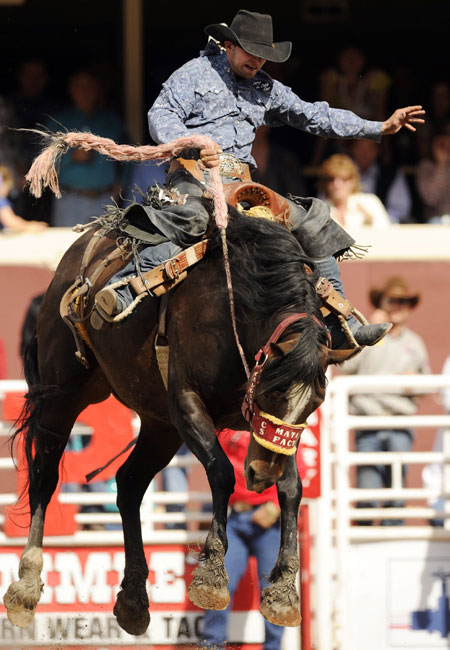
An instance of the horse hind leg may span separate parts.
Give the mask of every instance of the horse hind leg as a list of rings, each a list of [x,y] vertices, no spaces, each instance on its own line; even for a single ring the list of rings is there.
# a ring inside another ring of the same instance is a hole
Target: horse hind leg
[[[144,634],[150,622],[149,603],[146,586],[148,567],[143,548],[140,514],[140,505],[145,492],[154,476],[170,462],[181,444],[181,439],[173,427],[154,420],[141,417],[141,428],[135,448],[117,473],[117,503],[122,520],[125,550],[125,566],[124,575],[113,612],[121,628],[130,634],[137,635]]]
[[[28,490],[31,520],[27,543],[19,564],[19,581],[11,584],[3,598],[9,620],[18,627],[28,627],[33,621],[35,610],[43,589],[43,584],[40,577],[43,565],[42,549],[45,515],[48,504],[57,486],[59,475],[59,463],[75,420],[84,405],[80,405],[73,395],[69,397],[60,392],[46,391],[37,387],[30,389],[27,400],[28,416],[23,422],[16,435],[25,431],[25,445],[28,467],[29,481]]]
[[[20,561],[19,570],[19,581],[11,584],[2,599],[7,610],[8,619],[16,626],[22,628],[28,627],[33,621],[37,604],[39,602],[43,588],[43,584],[40,577],[43,566],[43,557],[41,548],[32,546],[25,550]]]

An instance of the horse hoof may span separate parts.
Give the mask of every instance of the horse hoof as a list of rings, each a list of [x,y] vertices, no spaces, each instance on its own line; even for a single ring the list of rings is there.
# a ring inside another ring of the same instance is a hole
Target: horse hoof
[[[227,587],[216,588],[203,584],[194,578],[191,583],[188,589],[188,597],[193,604],[203,609],[220,610],[226,609],[230,600],[230,596]]]
[[[20,580],[11,584],[8,589],[3,598],[3,603],[7,610],[7,615],[12,624],[21,628],[26,628],[31,625],[34,619],[36,607],[42,592],[43,584],[40,580],[40,572],[42,568],[42,552],[38,549],[33,548],[24,555],[19,566],[19,572]]]
[[[33,622],[35,614],[35,608],[31,610],[16,610],[8,609],[7,614],[8,618],[11,623],[17,627],[22,628],[26,628],[30,626]]]
[[[147,608],[139,613],[139,609],[141,609],[135,601],[133,602],[128,601],[123,591],[120,591],[117,597],[113,612],[121,628],[129,634],[136,636],[143,635],[146,631],[150,622],[150,614]]]
[[[20,591],[18,587],[18,583],[13,583],[5,594],[3,600],[5,606],[7,610],[7,616],[11,623],[16,626],[22,628],[26,628],[33,622],[36,606],[24,604],[22,599],[20,597]]]
[[[36,607],[29,608],[25,608],[23,605],[11,604],[8,599],[8,595],[5,593],[4,600],[4,604],[7,609],[7,616],[10,622],[14,625],[20,628],[26,628],[30,626],[33,622],[35,614]]]
[[[281,626],[294,627],[299,626],[301,622],[301,615],[298,607],[285,608],[283,604],[278,604],[273,602],[269,603],[265,600],[263,600],[259,609],[264,618],[271,623]]]
[[[283,593],[278,593],[277,589],[269,588],[264,590],[263,597],[259,610],[266,620],[277,625],[282,625],[286,627],[297,627],[301,622],[302,618],[300,615],[300,603],[296,591],[290,594]]]

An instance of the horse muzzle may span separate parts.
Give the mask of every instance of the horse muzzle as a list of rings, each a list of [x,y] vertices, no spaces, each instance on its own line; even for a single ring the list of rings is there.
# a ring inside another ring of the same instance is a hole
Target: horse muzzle
[[[260,493],[266,489],[272,487],[276,482],[281,474],[281,472],[275,467],[263,461],[257,460],[253,460],[248,465],[245,470],[246,486],[248,490]]]

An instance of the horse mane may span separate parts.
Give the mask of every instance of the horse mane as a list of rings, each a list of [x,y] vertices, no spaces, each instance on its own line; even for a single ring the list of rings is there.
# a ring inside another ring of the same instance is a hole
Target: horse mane
[[[323,387],[326,382],[320,354],[320,344],[327,345],[327,332],[325,326],[321,327],[312,316],[322,322],[319,302],[315,287],[319,274],[314,262],[305,256],[299,243],[286,227],[263,218],[246,217],[231,209],[227,231],[227,237],[237,323],[242,329],[255,322],[265,324],[268,336],[281,316],[296,312],[305,312],[312,317],[297,321],[289,327],[290,331],[302,333],[298,342],[292,351],[280,360],[276,360],[267,365],[262,376],[261,389],[268,392],[273,390],[288,391],[294,382],[310,384],[317,380]],[[221,254],[220,234],[215,234],[211,244],[211,251],[215,249]],[[306,273],[305,264],[309,266],[313,273]]]

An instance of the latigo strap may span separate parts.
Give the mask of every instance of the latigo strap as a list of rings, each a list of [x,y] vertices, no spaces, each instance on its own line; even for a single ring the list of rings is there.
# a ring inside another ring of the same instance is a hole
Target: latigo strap
[[[161,295],[183,280],[187,274],[187,269],[202,259],[206,252],[208,240],[204,239],[185,250],[175,257],[147,272],[130,280],[130,284],[134,291],[138,296],[151,290],[155,295]]]
[[[353,305],[336,290],[333,287],[331,283],[327,278],[320,277],[316,285],[316,290],[325,306],[327,313],[321,312],[324,316],[331,312],[344,316],[345,319],[352,313],[354,309]]]

